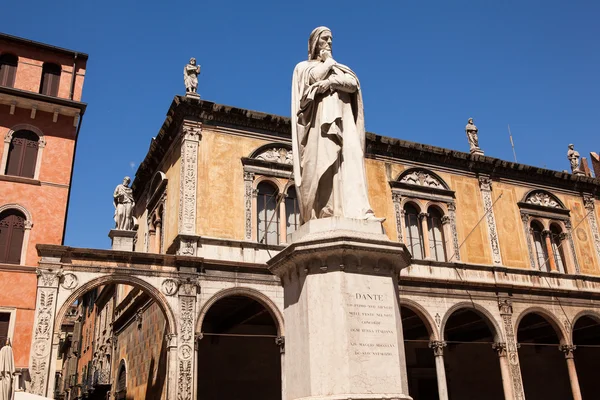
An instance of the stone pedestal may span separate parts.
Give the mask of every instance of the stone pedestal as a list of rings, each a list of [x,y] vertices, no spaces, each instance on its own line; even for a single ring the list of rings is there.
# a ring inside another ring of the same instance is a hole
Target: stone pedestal
[[[134,247],[134,239],[136,235],[137,231],[122,230],[118,230],[114,229],[110,231],[108,236],[111,238],[112,244],[112,250],[123,251],[133,251]]]
[[[270,270],[281,278],[284,290],[286,358],[293,361],[285,364],[286,400],[326,400],[409,399],[398,293],[398,278],[400,269],[408,265],[411,258],[403,244],[390,241],[382,231],[381,223],[335,218],[309,221],[291,236],[292,244],[268,262]]]
[[[480,149],[482,148],[476,147],[470,149],[470,153],[475,155],[479,155],[483,156],[484,154],[483,150]]]
[[[186,97],[197,99],[199,100],[200,99],[200,95],[198,93],[194,92],[186,92]]]

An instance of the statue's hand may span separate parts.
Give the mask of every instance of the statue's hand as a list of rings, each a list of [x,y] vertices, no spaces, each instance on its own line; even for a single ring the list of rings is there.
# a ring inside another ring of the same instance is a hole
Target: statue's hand
[[[325,93],[331,90],[331,82],[327,79],[315,83],[316,87],[317,85],[317,93]]]

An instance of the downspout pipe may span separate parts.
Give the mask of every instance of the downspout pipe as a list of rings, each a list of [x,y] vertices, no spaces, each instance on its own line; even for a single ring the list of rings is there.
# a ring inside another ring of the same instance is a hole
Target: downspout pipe
[[[70,88],[70,99],[73,100],[74,94],[74,90],[76,75],[76,63],[78,55],[78,53],[75,53],[74,55],[73,66],[71,83]]]

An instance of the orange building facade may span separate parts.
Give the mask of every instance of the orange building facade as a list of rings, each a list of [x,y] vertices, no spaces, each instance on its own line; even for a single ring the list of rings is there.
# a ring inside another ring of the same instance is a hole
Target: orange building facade
[[[88,55],[0,33],[0,136],[4,140],[0,148],[0,348],[10,339],[15,355],[15,366],[21,371],[28,369],[36,299],[38,258],[36,248],[37,243],[63,244],[63,240],[75,149],[82,118],[87,106],[81,102],[82,91]]]

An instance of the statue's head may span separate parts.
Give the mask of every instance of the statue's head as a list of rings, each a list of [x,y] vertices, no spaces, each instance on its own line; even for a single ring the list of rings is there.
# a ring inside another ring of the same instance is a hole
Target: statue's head
[[[573,150],[574,148],[574,144],[569,144],[568,147],[569,149]]]
[[[128,186],[130,184],[131,180],[129,176],[125,176],[123,180],[123,184],[126,186]]]
[[[196,59],[193,57],[192,57],[189,62],[191,65],[196,65]]]
[[[321,50],[325,50],[332,51],[332,34],[330,29],[326,27],[322,26],[316,28],[311,32],[308,43],[308,59],[313,60],[317,59]]]
[[[468,124],[473,124],[473,118],[469,118],[468,120]]]

